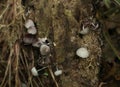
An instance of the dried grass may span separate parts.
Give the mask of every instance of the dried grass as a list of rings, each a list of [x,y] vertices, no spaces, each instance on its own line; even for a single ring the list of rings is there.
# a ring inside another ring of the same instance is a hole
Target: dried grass
[[[25,84],[26,86],[27,87],[49,87],[50,81],[49,81],[48,85],[45,85],[47,80],[46,81],[46,77],[43,76],[43,78],[37,77],[33,77],[30,71],[31,71],[31,69],[34,65],[35,64],[34,59],[35,61],[34,54],[32,47],[28,47],[29,49],[21,44],[21,38],[25,32],[24,27],[25,15],[24,17],[25,7],[21,4],[21,0],[9,0],[5,1],[3,0],[3,2],[1,1],[3,3],[0,3],[1,5],[0,10],[3,12],[0,12],[0,87],[24,87],[21,85]],[[56,84],[58,85],[53,75],[52,76]],[[51,74],[52,72],[50,68]],[[4,8],[1,7],[3,6]],[[50,79],[51,80],[51,76]]]

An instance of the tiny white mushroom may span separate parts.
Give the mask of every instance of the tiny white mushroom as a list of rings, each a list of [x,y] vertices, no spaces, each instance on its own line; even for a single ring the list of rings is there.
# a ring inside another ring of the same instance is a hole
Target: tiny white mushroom
[[[38,72],[43,70],[49,67],[47,66],[48,67],[44,67],[42,68],[37,70],[34,66],[31,70],[33,76],[38,76],[40,74]]]
[[[34,66],[31,70],[33,76],[38,76],[38,72],[36,68]]]
[[[38,38],[39,42],[42,44],[48,44],[45,42],[49,39],[46,37],[42,38]]]
[[[32,46],[37,47],[39,47],[44,44],[45,45],[50,45],[50,40],[49,42],[48,38],[44,37],[46,38],[38,38],[37,41],[32,44]],[[57,44],[53,43],[54,46]]]
[[[39,41],[37,41],[33,43],[32,46],[35,47],[40,47],[40,45],[41,45]]]
[[[77,48],[76,55],[82,58],[88,58],[89,56],[89,50],[88,52],[87,48],[82,47],[78,49]]]
[[[56,44],[57,43],[53,42],[53,45],[56,46]]]
[[[80,34],[83,34],[84,35],[89,33],[89,28],[87,26],[86,29],[83,25],[81,32],[80,30]]]
[[[37,29],[33,26],[28,29],[27,30],[28,33],[34,35],[37,33]]]
[[[27,28],[34,27],[35,26],[34,22],[30,19],[28,19],[25,24],[26,29]]]
[[[96,23],[92,23],[90,24],[94,27],[93,30],[94,30],[98,28],[99,28],[99,24],[98,23],[94,24]]]
[[[42,38],[38,38],[37,41],[32,44],[33,47],[40,47],[42,43],[43,44],[42,40],[40,39]]]
[[[37,39],[33,38],[35,37],[29,34],[25,35],[23,38],[23,42],[26,44],[31,44]]]
[[[48,43],[45,42],[49,39],[46,37],[45,38],[41,38],[41,43],[44,44],[46,43],[47,45]]]
[[[62,70],[57,69],[54,73],[55,76],[58,76],[62,74]]]
[[[44,44],[42,44],[40,48],[41,55],[48,55],[50,52],[50,47]]]

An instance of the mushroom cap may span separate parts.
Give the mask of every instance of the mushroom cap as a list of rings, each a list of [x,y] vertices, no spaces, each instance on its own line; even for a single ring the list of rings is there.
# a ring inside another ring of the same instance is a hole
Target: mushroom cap
[[[30,19],[28,19],[25,23],[25,27],[27,28],[34,27],[35,26],[34,22]]]
[[[32,46],[36,47],[40,47],[42,44],[47,45],[49,45],[49,42],[47,38],[46,37],[44,38],[38,38],[37,41],[32,44]]]
[[[33,45],[31,46],[36,47],[40,47],[41,43],[38,41],[35,42],[31,44]]]
[[[53,45],[56,46],[56,44],[57,43],[53,42]]]
[[[80,31],[81,32],[79,33],[84,35],[89,33],[89,28],[88,27],[84,28],[84,29]]]
[[[45,43],[47,39],[47,37],[43,38],[38,38],[38,40],[41,44],[45,44]]]
[[[27,30],[28,33],[34,35],[37,33],[37,29],[33,26],[28,29]]]
[[[37,42],[36,40],[32,45],[34,47],[40,47],[42,43],[43,44],[42,40],[40,39],[42,38],[37,38]]]
[[[34,66],[31,70],[33,76],[38,76],[38,72],[36,68]]]
[[[36,39],[33,35],[27,34],[23,37],[23,42],[26,44],[32,44]]]
[[[50,44],[50,40],[46,37],[45,38],[41,38],[41,42],[44,44],[50,45],[48,44]]]
[[[78,49],[77,48],[76,55],[82,58],[88,58],[89,57],[89,53],[87,49],[87,48],[82,47]]]
[[[40,48],[41,55],[48,55],[50,52],[50,47],[44,44],[42,44]]]
[[[58,70],[53,73],[55,74],[53,75],[58,76],[62,74],[62,70]]]
[[[45,42],[47,39],[47,37],[43,37],[45,38],[40,38],[42,42]]]

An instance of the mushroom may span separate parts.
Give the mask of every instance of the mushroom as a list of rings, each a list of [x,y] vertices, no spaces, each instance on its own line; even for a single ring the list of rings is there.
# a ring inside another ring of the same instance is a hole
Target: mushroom
[[[37,41],[32,44],[32,46],[36,47],[40,47],[42,44],[47,45],[51,44],[50,43],[50,42],[46,37],[44,38],[38,38]]]
[[[44,42],[49,38],[46,37],[42,38],[38,38],[41,39],[42,42]]]
[[[55,76],[58,76],[62,74],[62,70],[59,70],[57,67],[57,69],[54,73]]]
[[[38,75],[38,71],[34,66],[31,70],[33,76],[38,76],[39,74]]]
[[[92,27],[93,26],[92,30],[95,30],[99,28],[99,24],[97,22],[95,23],[91,23]]]
[[[31,44],[35,42],[36,40],[35,36],[28,34],[26,34],[23,38],[23,42],[26,44]]]
[[[43,44],[47,44],[47,45],[51,44],[50,40],[46,37],[45,38],[41,38],[42,45]]]
[[[40,47],[41,45],[41,40],[37,39],[38,40],[31,45],[34,47]]]
[[[77,48],[76,55],[82,58],[88,58],[90,53],[89,52],[87,49],[87,48],[82,47],[78,49]]]
[[[50,54],[50,47],[48,45],[42,44],[40,48],[40,51],[41,55],[46,55]]]
[[[38,76],[40,71],[41,71],[47,68],[48,67],[44,67],[42,68],[37,70],[34,66],[31,70],[33,76]]]
[[[37,47],[39,47],[43,44],[48,45],[49,43],[49,42],[46,37],[44,38],[38,38],[37,41],[32,44],[32,46]]]
[[[55,46],[57,46],[55,42],[53,42],[53,46],[57,47]]]
[[[27,29],[31,27],[34,27],[35,26],[34,22],[30,19],[28,19],[25,24],[25,26]]]
[[[33,26],[31,26],[31,27],[27,29],[27,33],[34,35],[37,34],[37,29]]]
[[[89,33],[89,28],[88,27],[84,27],[84,26],[83,24],[82,31],[81,29],[80,34],[84,35]]]

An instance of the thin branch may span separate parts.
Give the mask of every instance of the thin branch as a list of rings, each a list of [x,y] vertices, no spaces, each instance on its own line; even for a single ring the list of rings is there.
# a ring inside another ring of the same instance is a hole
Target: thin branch
[[[9,67],[10,63],[11,65],[11,60],[13,53],[13,48],[11,48],[9,57],[8,60],[9,58],[7,66],[4,77],[0,86],[1,87],[3,87],[4,84],[8,73]]]
[[[55,83],[56,87],[60,87],[59,86],[57,82],[52,71],[51,66],[48,67],[48,68],[52,77],[52,78]]]

